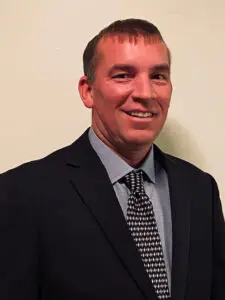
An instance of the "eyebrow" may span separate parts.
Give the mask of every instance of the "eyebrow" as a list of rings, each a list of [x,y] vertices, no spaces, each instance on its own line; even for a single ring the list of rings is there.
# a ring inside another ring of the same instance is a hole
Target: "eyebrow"
[[[170,71],[170,66],[167,64],[158,64],[160,65],[156,65],[151,68],[150,67],[151,71],[156,72],[165,72],[169,73]]]
[[[123,71],[130,72],[134,72],[136,68],[134,66],[127,64],[115,64],[117,65],[113,65],[111,69],[109,70],[109,74],[111,74],[116,71],[118,70]],[[169,64],[165,63],[166,64],[161,64],[155,65],[148,69],[152,72],[164,72],[168,73],[170,72],[170,68]]]
[[[125,64],[118,64],[114,65],[110,68],[109,73],[111,74],[115,71],[121,70],[119,71],[133,72],[135,71],[135,67],[131,65]]]

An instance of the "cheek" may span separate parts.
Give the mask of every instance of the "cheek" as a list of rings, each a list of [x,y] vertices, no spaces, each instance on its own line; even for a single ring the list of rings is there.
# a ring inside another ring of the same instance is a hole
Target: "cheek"
[[[168,109],[170,105],[171,97],[172,91],[171,93],[171,88],[167,87],[163,88],[164,89],[160,88],[157,94],[158,96],[158,100],[159,98],[158,102],[162,108],[166,110]]]
[[[96,104],[98,103],[105,107],[116,108],[120,106],[124,103],[131,92],[132,90],[130,86],[126,85],[119,84],[113,85],[114,84],[109,84],[104,86],[104,89],[101,89],[101,91],[95,91],[94,96],[94,101]]]
[[[166,97],[162,97],[160,101],[161,102],[161,106],[165,109],[163,110],[168,110],[168,109],[170,105],[170,98]]]
[[[125,82],[127,83],[121,82],[122,83],[110,81],[106,84],[105,83],[104,89],[108,94],[113,95],[117,97],[126,95],[127,94],[131,93],[132,89],[132,85],[131,82]]]
[[[118,100],[118,94],[114,92],[114,94],[111,90],[103,89],[99,90],[95,90],[93,94],[93,110],[96,114],[96,116],[102,120],[102,122],[106,124],[106,123],[110,124],[111,127],[113,123],[115,118],[114,114],[119,101]]]

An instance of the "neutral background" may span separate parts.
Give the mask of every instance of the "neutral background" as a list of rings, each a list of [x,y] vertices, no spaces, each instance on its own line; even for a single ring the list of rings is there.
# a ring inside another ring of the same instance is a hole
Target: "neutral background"
[[[156,24],[161,31],[172,52],[172,75],[174,90],[170,112],[166,126],[157,142],[162,149],[192,162],[215,177],[219,186],[224,209],[225,207],[225,130],[225,25],[225,0],[166,0],[162,1],[144,0],[133,1],[129,0],[88,0],[84,1],[70,0],[0,0],[0,154],[0,173],[21,163],[42,157],[58,148],[73,142],[90,124],[90,112],[83,107],[77,92],[77,83],[82,73],[82,52],[87,42],[101,29],[116,19],[131,17],[144,18]]]

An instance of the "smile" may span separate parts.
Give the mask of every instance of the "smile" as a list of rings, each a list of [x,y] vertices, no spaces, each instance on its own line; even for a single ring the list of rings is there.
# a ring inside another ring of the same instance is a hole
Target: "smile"
[[[134,111],[132,112],[125,112],[129,115],[135,117],[142,118],[146,118],[153,117],[153,113],[149,112],[142,112],[138,111]]]

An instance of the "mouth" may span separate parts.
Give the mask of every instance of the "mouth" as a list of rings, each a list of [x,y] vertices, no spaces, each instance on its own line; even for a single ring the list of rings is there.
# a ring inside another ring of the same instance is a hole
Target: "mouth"
[[[155,113],[149,112],[133,111],[126,111],[124,112],[130,116],[138,118],[151,118],[155,116],[157,114]]]

